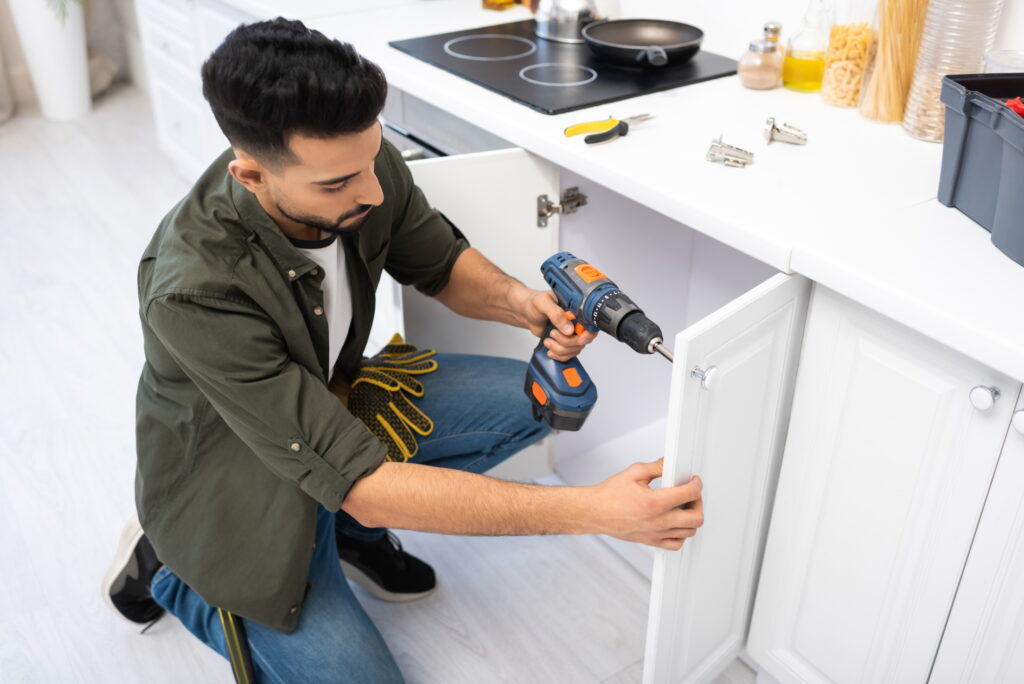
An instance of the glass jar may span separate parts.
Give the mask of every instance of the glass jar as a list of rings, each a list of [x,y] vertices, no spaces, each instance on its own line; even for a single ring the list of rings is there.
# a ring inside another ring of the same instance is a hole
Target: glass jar
[[[823,76],[825,53],[828,41],[828,30],[832,22],[832,7],[829,0],[810,0],[801,30],[791,38],[788,44],[784,62],[782,79],[784,86],[790,89],[803,92],[815,92],[820,90]]]
[[[780,54],[782,54],[783,50],[780,39],[782,28],[782,23],[775,21],[769,21],[764,24],[763,29],[763,40],[769,40],[779,45]]]
[[[872,25],[874,1],[846,0],[837,8],[836,19],[829,32],[829,42],[826,51],[821,91],[822,99],[827,104],[842,107],[853,107],[857,105],[866,74],[877,48],[877,35]]]
[[[984,55],[992,48],[1004,4],[1003,0],[932,0],[928,5],[915,66],[903,120],[903,129],[918,139],[933,141],[943,140],[945,107],[939,99],[942,77],[947,74],[979,73],[984,66]]]
[[[737,72],[741,82],[747,88],[763,90],[777,87],[780,83],[783,65],[783,57],[776,42],[769,40],[760,40],[751,42],[748,49],[741,57],[738,63]]]
[[[1024,50],[997,50],[986,53],[984,57],[984,73],[1024,73]]]

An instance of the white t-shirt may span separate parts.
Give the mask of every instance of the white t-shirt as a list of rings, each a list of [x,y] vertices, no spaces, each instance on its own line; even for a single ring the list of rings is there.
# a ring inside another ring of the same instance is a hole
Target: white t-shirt
[[[318,265],[324,271],[324,277],[321,283],[324,301],[324,311],[327,318],[329,338],[329,363],[332,371],[343,344],[348,335],[352,320],[352,295],[345,260],[345,253],[338,236],[332,235],[328,238],[318,241],[291,240],[299,252],[305,255]]]

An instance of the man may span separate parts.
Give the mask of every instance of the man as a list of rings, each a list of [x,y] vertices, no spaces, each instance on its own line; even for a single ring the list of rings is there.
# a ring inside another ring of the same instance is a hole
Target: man
[[[639,463],[594,487],[564,488],[505,482],[480,475],[547,433],[547,425],[534,421],[523,390],[523,361],[420,351],[398,340],[372,359],[362,358],[373,314],[373,293],[383,270],[464,315],[527,328],[539,336],[549,320],[559,327],[545,342],[552,357],[567,361],[594,337],[574,334],[551,292],[532,290],[497,269],[424,199],[396,150],[383,140],[378,118],[387,93],[384,75],[351,48],[295,22],[280,19],[237,28],[202,66],[204,93],[230,146],[161,223],[140,263],[138,285],[146,358],[138,389],[136,500],[139,520],[129,523],[103,590],[108,603],[128,619],[148,623],[168,610],[202,641],[233,660],[251,643],[252,667],[260,681],[398,682],[402,677],[381,636],[358,604],[344,576],[386,601],[427,596],[437,583],[429,565],[405,552],[389,527],[466,535],[601,534],[675,550],[702,525],[701,481],[654,491],[647,484],[661,474],[661,462]]]

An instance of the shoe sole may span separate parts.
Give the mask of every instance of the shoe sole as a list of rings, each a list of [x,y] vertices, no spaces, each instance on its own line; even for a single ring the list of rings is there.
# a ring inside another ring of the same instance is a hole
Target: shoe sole
[[[119,576],[125,569],[139,541],[144,534],[137,516],[132,516],[123,529],[115,556],[101,583],[101,596],[108,607],[123,620],[132,624],[139,624],[124,616],[113,604],[110,594],[112,586]]]
[[[436,591],[437,585],[425,592],[413,593],[399,593],[391,592],[381,587],[357,567],[343,560],[338,560],[346,577],[354,582],[371,595],[379,599],[390,602],[407,602],[417,600],[428,596]]]

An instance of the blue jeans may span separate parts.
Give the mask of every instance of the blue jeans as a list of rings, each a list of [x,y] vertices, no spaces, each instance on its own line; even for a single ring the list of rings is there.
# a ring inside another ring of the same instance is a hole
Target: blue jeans
[[[342,511],[332,514],[320,506],[317,515],[316,546],[309,570],[310,589],[302,608],[297,628],[289,635],[245,619],[254,668],[259,682],[332,682],[385,684],[405,681],[383,638],[357,600],[343,574],[338,561],[335,533],[336,524],[348,535],[370,540],[383,536],[385,529],[363,527]],[[419,438],[419,451],[411,462],[482,473],[545,436],[550,431],[546,423],[534,421],[523,389],[526,365],[523,361],[486,356],[438,354],[439,370],[421,377],[427,389],[423,398],[413,400],[436,424],[431,435]],[[154,599],[203,642],[227,658],[226,645],[217,612],[164,565],[150,583]]]

